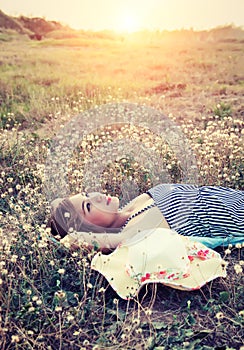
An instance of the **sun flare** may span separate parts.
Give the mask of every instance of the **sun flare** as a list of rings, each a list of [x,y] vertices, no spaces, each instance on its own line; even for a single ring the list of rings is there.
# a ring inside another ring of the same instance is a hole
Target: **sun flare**
[[[116,28],[117,31],[131,33],[140,30],[140,26],[139,19],[135,16],[128,14],[126,15],[124,15],[119,18],[118,21]]]

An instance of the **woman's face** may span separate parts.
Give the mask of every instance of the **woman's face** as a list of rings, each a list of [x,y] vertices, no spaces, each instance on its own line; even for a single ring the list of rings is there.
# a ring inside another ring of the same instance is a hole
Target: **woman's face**
[[[84,220],[94,225],[105,227],[112,227],[117,217],[119,206],[119,199],[116,197],[111,197],[97,192],[93,192],[86,195],[79,194],[69,197],[70,200],[79,214],[81,215]]]

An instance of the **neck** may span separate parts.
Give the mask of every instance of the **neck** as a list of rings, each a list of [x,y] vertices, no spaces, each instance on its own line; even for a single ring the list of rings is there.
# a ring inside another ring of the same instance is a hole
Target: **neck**
[[[123,226],[131,214],[131,211],[123,211],[125,210],[118,212],[113,222],[110,227],[112,228],[113,227],[118,228]]]
[[[114,221],[110,227],[116,227],[118,228],[123,226],[126,222],[129,217],[141,210],[150,204],[154,203],[152,199],[148,194],[144,193],[137,197],[132,200],[119,211]]]

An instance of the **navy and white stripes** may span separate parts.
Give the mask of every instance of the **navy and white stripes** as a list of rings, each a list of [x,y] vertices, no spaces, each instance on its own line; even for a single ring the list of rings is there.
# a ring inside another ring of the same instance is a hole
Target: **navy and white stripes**
[[[217,238],[235,237],[244,238],[244,191],[230,189],[230,188],[208,186],[198,187],[193,185],[183,184],[161,184],[149,190],[148,193],[153,199],[155,203],[162,213],[167,221],[170,227],[175,230],[180,234],[187,236],[195,236]]]

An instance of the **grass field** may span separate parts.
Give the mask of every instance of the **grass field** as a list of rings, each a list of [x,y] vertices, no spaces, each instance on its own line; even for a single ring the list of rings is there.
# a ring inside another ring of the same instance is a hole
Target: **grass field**
[[[221,185],[244,190],[244,93],[244,52],[243,39],[220,30],[201,33],[190,31],[143,33],[120,36],[109,33],[81,33],[75,37],[58,39],[58,32],[41,41],[33,41],[9,31],[0,32],[0,66],[1,182],[0,215],[1,219],[0,244],[0,349],[7,349],[51,349],[197,349],[208,350],[243,349],[243,325],[244,315],[243,292],[243,250],[242,246],[219,248],[219,252],[228,261],[228,276],[224,279],[217,279],[200,290],[189,293],[178,291],[158,285],[149,285],[141,290],[139,297],[128,302],[119,299],[100,275],[90,269],[90,261],[94,253],[82,250],[72,252],[50,240],[46,225],[50,208],[44,191],[44,175],[46,160],[52,139],[69,120],[87,109],[108,103],[132,102],[146,105],[162,111],[172,122],[180,126],[196,157],[200,184]],[[148,168],[117,153],[116,161],[109,164],[104,174],[104,189],[119,195],[121,182],[131,177],[145,189],[151,186]],[[68,178],[71,190],[75,191],[84,189],[82,168],[93,150],[99,150],[101,144],[113,142],[115,133],[106,127],[96,130],[96,135],[86,135],[73,157]],[[142,141],[159,154],[169,172],[172,182],[181,180],[181,162],[165,142],[145,129],[124,127],[116,131],[122,138]]]

